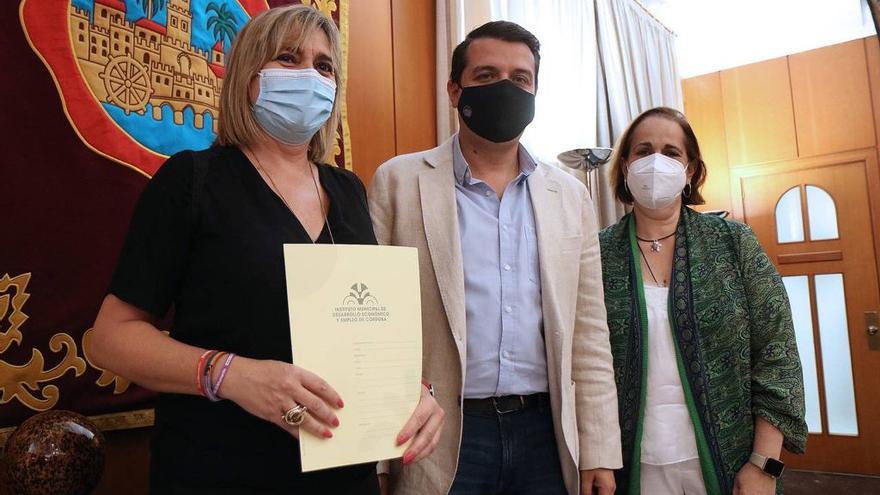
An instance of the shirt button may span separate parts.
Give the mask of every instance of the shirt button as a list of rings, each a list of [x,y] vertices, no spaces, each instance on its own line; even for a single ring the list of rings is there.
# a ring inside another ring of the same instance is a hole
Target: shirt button
[[[504,307],[505,312],[510,313],[512,312],[512,307],[509,305],[508,305]]]
[[[485,194],[486,198],[487,197],[491,196],[492,192],[488,190],[486,190],[484,194]]]
[[[511,270],[511,266],[509,264],[505,264],[503,268],[504,268],[505,271],[509,271]]]
[[[506,350],[502,352],[502,356],[505,358],[509,358],[510,356],[510,352]]]

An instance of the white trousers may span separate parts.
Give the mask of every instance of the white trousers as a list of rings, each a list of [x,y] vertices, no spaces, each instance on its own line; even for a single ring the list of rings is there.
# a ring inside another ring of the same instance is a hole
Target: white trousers
[[[676,463],[663,465],[641,464],[640,485],[642,495],[706,495],[706,490],[698,458]]]

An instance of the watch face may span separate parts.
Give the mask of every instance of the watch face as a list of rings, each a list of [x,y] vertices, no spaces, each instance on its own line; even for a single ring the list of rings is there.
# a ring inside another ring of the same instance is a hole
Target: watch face
[[[764,471],[771,476],[777,478],[781,476],[784,470],[784,463],[776,459],[771,458],[767,458],[766,463],[764,467]]]

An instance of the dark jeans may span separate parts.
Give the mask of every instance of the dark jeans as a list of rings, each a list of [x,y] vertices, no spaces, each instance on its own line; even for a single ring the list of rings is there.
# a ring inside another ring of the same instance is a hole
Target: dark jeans
[[[463,428],[458,470],[449,495],[567,495],[561,469],[549,403],[545,401],[533,407],[504,414],[495,414],[491,416],[463,415]]]

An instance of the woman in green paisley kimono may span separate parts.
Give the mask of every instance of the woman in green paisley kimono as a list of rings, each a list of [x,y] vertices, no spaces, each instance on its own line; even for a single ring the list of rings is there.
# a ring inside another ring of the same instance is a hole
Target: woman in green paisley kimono
[[[670,108],[655,108],[638,116],[623,135],[612,159],[612,186],[618,199],[633,206],[632,212],[600,234],[605,294],[619,400],[624,466],[617,474],[618,493],[658,495],[675,494],[781,494],[781,448],[797,453],[804,452],[806,437],[802,375],[788,300],[780,277],[748,226],[691,210],[688,205],[704,203],[700,190],[707,173],[695,135],[683,114]]]

